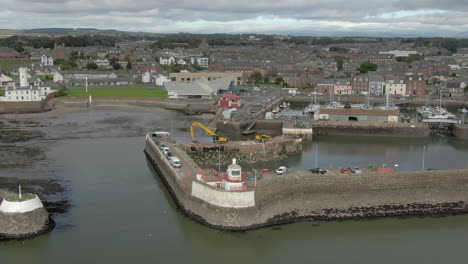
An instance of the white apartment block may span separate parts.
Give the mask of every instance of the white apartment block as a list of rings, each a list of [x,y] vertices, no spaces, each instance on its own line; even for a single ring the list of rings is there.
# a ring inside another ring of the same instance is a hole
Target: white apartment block
[[[209,64],[209,59],[206,57],[200,57],[194,58],[193,56],[190,60],[190,62],[192,65],[196,63],[197,64],[201,67],[204,68],[208,68]]]

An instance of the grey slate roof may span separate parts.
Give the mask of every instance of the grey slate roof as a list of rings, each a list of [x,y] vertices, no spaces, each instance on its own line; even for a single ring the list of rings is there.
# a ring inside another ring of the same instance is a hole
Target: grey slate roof
[[[165,82],[164,85],[165,89],[169,92],[177,92],[178,95],[211,95],[218,92],[220,90],[224,90],[222,91],[228,90],[230,85],[232,81],[232,76],[228,76],[221,78],[211,81],[207,81],[204,77],[196,81],[189,83]]]

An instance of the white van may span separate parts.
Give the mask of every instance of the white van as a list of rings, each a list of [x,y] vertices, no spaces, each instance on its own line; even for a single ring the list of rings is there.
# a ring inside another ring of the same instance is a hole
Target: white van
[[[172,167],[176,168],[180,168],[181,166],[181,164],[180,159],[174,156],[170,158],[170,163]]]
[[[270,120],[274,118],[274,117],[272,112],[266,112],[265,114],[265,118],[266,120]]]

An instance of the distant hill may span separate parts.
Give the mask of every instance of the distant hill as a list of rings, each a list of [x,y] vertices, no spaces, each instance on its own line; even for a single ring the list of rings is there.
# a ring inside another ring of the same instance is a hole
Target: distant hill
[[[140,37],[144,36],[151,37],[158,37],[170,35],[185,34],[195,36],[199,35],[212,36],[217,34],[177,33],[158,33],[138,32],[122,31],[111,29],[79,28],[39,28],[35,29],[16,30],[6,29],[0,29],[0,38],[14,35],[27,36],[66,36],[97,35],[118,36],[116,37],[129,36]],[[435,36],[431,33],[413,33],[409,32],[405,33],[381,32],[364,32],[342,31],[318,31],[302,30],[296,31],[293,29],[289,31],[256,33],[245,33],[243,34],[266,35],[271,35],[298,36],[329,37],[354,37],[359,36],[363,37],[386,38],[400,37],[407,38],[414,38],[416,37],[431,38]],[[454,32],[439,32],[438,37],[461,38],[468,38],[468,32],[452,33]],[[238,35],[240,34],[232,31],[231,35]]]
[[[110,29],[104,29],[104,30],[92,28],[38,28],[36,29],[13,30],[7,29],[0,29],[0,35],[9,35],[32,36],[68,36],[91,35],[96,35],[119,36],[157,36],[160,34],[151,33],[122,31]]]

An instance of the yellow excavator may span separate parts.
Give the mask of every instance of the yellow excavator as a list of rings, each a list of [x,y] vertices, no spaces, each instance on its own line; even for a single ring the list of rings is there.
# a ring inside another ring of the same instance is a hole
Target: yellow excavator
[[[193,122],[190,128],[190,132],[192,140],[193,141],[195,142],[194,132],[194,128],[197,127],[199,127],[206,131],[206,132],[212,136],[214,144],[215,143],[225,143],[229,141],[228,138],[223,137],[219,136],[213,131],[204,125],[199,122]]]
[[[273,138],[269,135],[265,134],[259,134],[261,135],[256,135],[255,137],[255,141],[260,142],[262,142],[262,140],[270,140]]]

